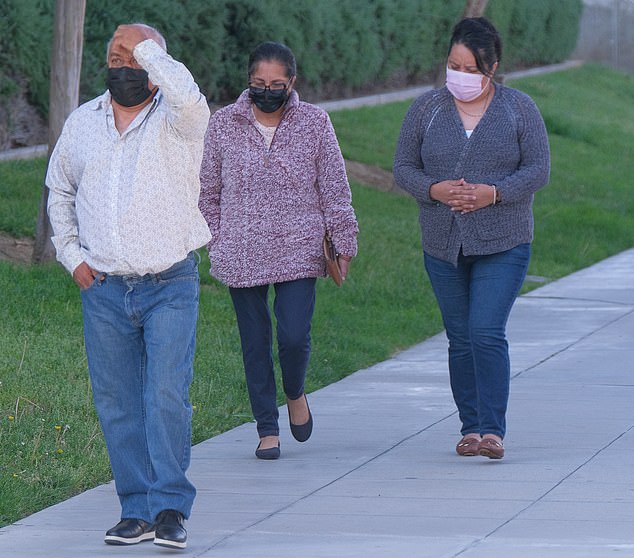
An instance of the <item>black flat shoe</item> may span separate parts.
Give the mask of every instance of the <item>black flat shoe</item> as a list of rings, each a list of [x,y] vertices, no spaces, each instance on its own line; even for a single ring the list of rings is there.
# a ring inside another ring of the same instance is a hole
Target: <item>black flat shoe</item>
[[[186,549],[187,533],[183,525],[184,519],[183,515],[178,511],[169,509],[161,511],[157,516],[155,524],[155,531],[154,544],[164,547],[175,549]]]
[[[155,535],[155,526],[140,519],[129,518],[122,520],[115,526],[107,531],[104,540],[105,544],[116,545],[133,545],[148,540],[154,539]]]
[[[304,442],[308,440],[312,434],[313,426],[313,419],[308,403],[307,399],[305,394],[303,394],[306,404],[308,411],[309,417],[307,422],[301,425],[297,425],[293,424],[290,418],[290,410],[289,413],[289,423],[291,432],[293,436],[296,440],[300,442]]]
[[[280,448],[280,444],[278,440],[277,447],[273,447],[265,449],[260,449],[261,441],[260,443],[255,451],[255,454],[257,458],[265,460],[275,460],[279,458],[281,453]]]

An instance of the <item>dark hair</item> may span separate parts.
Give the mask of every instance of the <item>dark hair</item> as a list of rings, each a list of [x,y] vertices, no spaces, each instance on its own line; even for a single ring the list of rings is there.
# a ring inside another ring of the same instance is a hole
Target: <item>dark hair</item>
[[[493,25],[485,17],[479,17],[475,18],[466,18],[462,20],[454,27],[451,38],[448,53],[448,55],[455,44],[461,44],[468,48],[474,56],[478,70],[483,74],[487,76],[491,75],[493,69],[493,65],[501,60],[502,50],[501,38]]]
[[[248,77],[250,78],[258,63],[262,61],[274,61],[278,62],[284,66],[286,70],[287,77],[292,79],[296,74],[296,61],[293,52],[285,44],[270,41],[261,43],[250,53],[248,64]]]

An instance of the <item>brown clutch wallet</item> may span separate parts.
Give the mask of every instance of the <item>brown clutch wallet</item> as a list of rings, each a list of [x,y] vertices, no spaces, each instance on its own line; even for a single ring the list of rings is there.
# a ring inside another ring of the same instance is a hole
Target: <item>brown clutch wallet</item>
[[[326,263],[327,272],[337,286],[342,286],[343,280],[337,257],[337,254],[329,233],[326,233],[323,242],[323,246]]]

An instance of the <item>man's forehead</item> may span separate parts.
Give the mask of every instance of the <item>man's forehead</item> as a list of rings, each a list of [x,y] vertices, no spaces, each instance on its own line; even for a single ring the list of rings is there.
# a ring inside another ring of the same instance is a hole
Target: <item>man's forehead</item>
[[[130,50],[126,48],[125,49],[122,45],[115,43],[114,40],[110,47],[108,55],[109,57],[116,56],[126,55],[130,55]]]

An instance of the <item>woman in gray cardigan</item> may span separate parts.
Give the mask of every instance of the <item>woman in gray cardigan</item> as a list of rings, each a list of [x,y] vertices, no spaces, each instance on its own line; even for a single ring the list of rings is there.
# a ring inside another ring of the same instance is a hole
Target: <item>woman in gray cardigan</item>
[[[396,183],[415,197],[419,205],[425,266],[440,308],[449,343],[450,382],[462,425],[462,438],[456,447],[457,454],[464,456],[480,455],[499,460],[504,454],[505,418],[509,394],[510,364],[505,330],[509,314],[527,272],[533,235],[532,205],[534,193],[548,182],[550,165],[548,138],[543,120],[536,106],[526,94],[493,82],[501,55],[501,41],[494,26],[484,18],[467,18],[456,24],[451,39],[447,62],[447,81],[445,87],[425,93],[412,104],[404,120],[395,156],[394,173]]]

